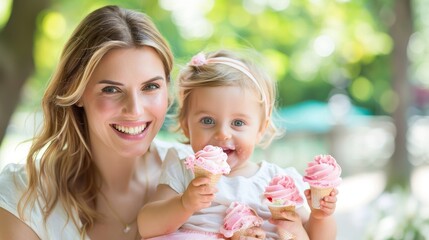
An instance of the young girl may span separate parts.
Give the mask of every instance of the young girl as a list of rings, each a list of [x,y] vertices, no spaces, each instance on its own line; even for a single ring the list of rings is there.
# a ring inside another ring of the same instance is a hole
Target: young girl
[[[226,210],[233,201],[244,202],[256,211],[265,221],[261,228],[249,233],[249,237],[258,238],[264,235],[269,239],[278,239],[277,228],[284,228],[295,235],[297,239],[335,239],[336,233],[335,221],[332,215],[335,208],[337,191],[335,190],[321,202],[323,210],[312,210],[311,214],[303,207],[296,208],[296,212],[299,217],[284,213],[286,217],[292,221],[274,221],[267,206],[263,202],[262,196],[265,188],[273,177],[280,174],[292,176],[302,196],[306,187],[302,180],[302,176],[293,168],[284,169],[264,161],[257,163],[249,160],[257,144],[268,145],[276,135],[277,130],[272,120],[272,115],[275,99],[275,83],[255,65],[248,61],[239,58],[229,51],[219,51],[205,55],[201,53],[195,56],[179,76],[179,99],[178,120],[195,153],[210,144],[221,147],[228,156],[228,162],[232,169],[228,176],[222,176],[216,189],[207,186],[209,179],[204,177],[194,178],[193,174],[186,168],[183,160],[175,150],[168,152],[164,163],[159,186],[155,195],[155,201],[142,208],[138,218],[139,232],[143,237],[166,236],[155,239],[214,239],[224,237],[218,232],[222,225]],[[310,194],[306,189],[307,200]]]

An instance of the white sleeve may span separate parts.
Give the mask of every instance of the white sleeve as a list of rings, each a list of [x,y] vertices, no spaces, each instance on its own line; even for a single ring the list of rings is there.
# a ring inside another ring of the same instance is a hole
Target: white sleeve
[[[159,182],[159,184],[165,184],[169,186],[178,193],[183,193],[194,176],[191,170],[186,169],[183,158],[180,158],[179,154],[175,148],[170,148],[167,153],[162,165],[162,170]]]
[[[25,168],[25,165],[19,164],[13,164],[11,163],[6,166],[0,174],[0,208],[2,208],[9,212],[21,220],[33,230],[40,239],[54,239],[71,240],[80,239],[80,234],[78,229],[71,220],[67,216],[67,214],[61,204],[60,202],[55,206],[52,212],[48,217],[46,222],[44,222],[41,208],[38,201],[32,208],[28,207],[24,209],[24,217],[20,219],[18,212],[18,203],[27,186],[27,176]],[[90,240],[87,235],[84,240]]]
[[[25,189],[26,183],[22,177],[18,172],[23,172],[23,165],[12,164],[8,164],[3,170],[0,175],[0,207],[6,210],[14,215],[19,218],[17,206],[23,191],[21,190]]]

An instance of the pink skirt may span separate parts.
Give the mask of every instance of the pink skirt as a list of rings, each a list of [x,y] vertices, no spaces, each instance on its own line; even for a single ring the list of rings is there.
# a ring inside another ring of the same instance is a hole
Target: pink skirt
[[[156,237],[147,239],[144,240],[202,240],[200,239],[209,240],[223,240],[225,239],[222,234],[209,232],[203,232],[190,230],[180,229],[179,230],[173,233]]]

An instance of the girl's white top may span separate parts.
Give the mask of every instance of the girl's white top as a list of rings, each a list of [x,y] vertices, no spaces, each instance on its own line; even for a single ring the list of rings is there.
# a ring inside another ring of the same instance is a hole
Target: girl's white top
[[[41,239],[79,240],[80,236],[78,228],[74,225],[71,219],[67,220],[67,214],[59,201],[52,213],[48,218],[46,223],[44,223],[40,205],[36,203],[35,207],[31,209],[25,208],[25,218],[21,220],[31,228],[37,235]],[[0,208],[2,208],[19,218],[17,206],[20,199],[28,183],[25,165],[21,164],[8,164],[3,170],[0,175]],[[148,161],[148,167],[147,172],[151,173],[150,178],[153,183],[148,190],[151,196],[155,191],[161,170],[161,166],[166,156],[167,151],[171,147],[176,148],[175,152],[179,153],[180,157],[185,157],[193,152],[189,146],[176,143],[169,143],[157,140],[154,140],[149,151],[145,156],[145,161]],[[89,240],[89,236],[84,239]]]
[[[274,176],[281,174],[291,176],[294,180],[297,187],[304,200],[305,198],[303,191],[308,188],[308,184],[304,183],[301,175],[297,172],[295,168],[281,168],[274,164],[265,161],[261,161],[259,170],[252,177],[248,178],[240,176],[232,177],[222,176],[220,180],[216,186],[218,191],[211,206],[200,211],[191,216],[188,220],[182,227],[184,229],[205,232],[219,233],[220,227],[222,226],[226,211],[232,202],[236,201],[248,204],[252,208],[256,211],[258,215],[264,219],[262,227],[267,232],[267,237],[277,239],[275,226],[269,223],[268,219],[272,216],[266,204],[263,203],[263,194],[266,187]],[[178,193],[183,193],[186,189],[190,182],[194,177],[193,173],[185,167],[184,159],[175,149],[170,149],[163,164],[161,176],[159,183],[169,185],[172,189]],[[296,211],[307,211],[302,206]]]

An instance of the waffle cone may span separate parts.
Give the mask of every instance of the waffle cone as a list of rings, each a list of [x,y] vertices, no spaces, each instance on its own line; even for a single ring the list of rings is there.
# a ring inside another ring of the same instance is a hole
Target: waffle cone
[[[240,240],[240,238],[246,236],[245,234],[247,229],[242,229],[237,231],[236,231],[230,239],[233,240]]]
[[[202,168],[195,166],[194,168],[194,172],[195,178],[198,177],[206,177],[210,178],[210,181],[209,186],[214,187],[220,179],[220,178],[222,174],[214,174]]]
[[[278,232],[279,238],[277,239],[282,240],[296,240],[296,236],[288,231],[284,229],[280,228],[279,227]]]
[[[241,229],[235,232],[231,238],[228,239],[233,240],[247,239],[245,238],[247,237],[251,237],[253,239],[265,239],[265,235],[261,236],[257,236],[249,235],[248,229],[249,230],[255,227],[256,226],[251,226],[253,227],[245,228]]]
[[[313,208],[316,209],[320,209],[320,200],[324,197],[329,195],[333,189],[334,188],[319,188],[310,186],[311,192],[311,203]]]
[[[294,212],[295,210],[295,206],[291,205],[287,206],[277,206],[269,205],[268,207],[271,213],[273,219],[278,220],[283,220],[285,219],[282,215],[281,213],[284,211],[289,211]]]

